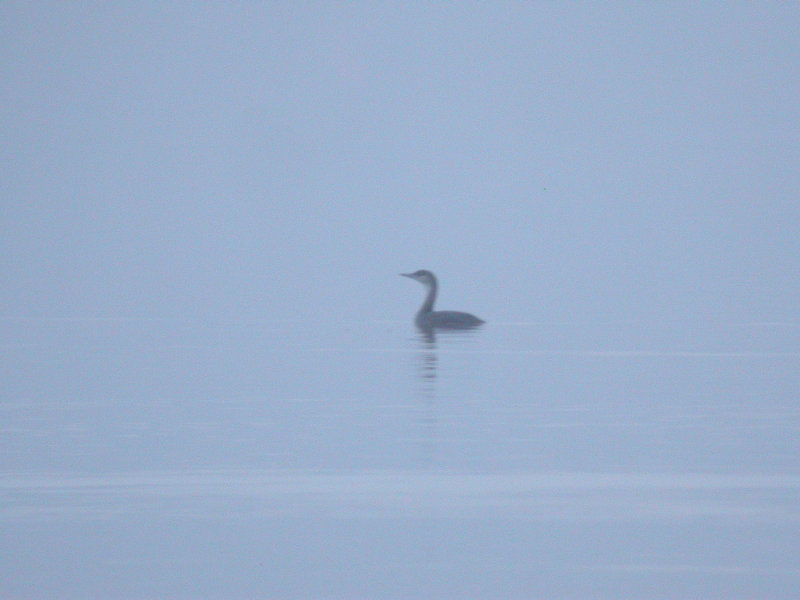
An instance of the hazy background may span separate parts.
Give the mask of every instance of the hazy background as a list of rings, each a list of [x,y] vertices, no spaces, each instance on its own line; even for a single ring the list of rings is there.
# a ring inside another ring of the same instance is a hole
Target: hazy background
[[[0,194],[0,595],[7,599],[462,598],[742,598],[795,599],[800,588],[800,367],[799,269],[800,265],[800,4],[795,2],[511,3],[4,2],[0,4]],[[411,325],[424,290],[396,274],[422,268],[440,275],[442,308],[471,311],[488,322],[478,331],[427,338]]]
[[[181,317],[203,319],[406,319],[419,299],[395,273],[429,267],[444,280],[443,300],[456,299],[490,321],[628,319],[793,320],[797,318],[800,212],[800,77],[800,7],[794,3],[377,3],[3,3],[0,11],[3,109],[0,118],[3,267],[0,271],[0,310],[5,317]]]

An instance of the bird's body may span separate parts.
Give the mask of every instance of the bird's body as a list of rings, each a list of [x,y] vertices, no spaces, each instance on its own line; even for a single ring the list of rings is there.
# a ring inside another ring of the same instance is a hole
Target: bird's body
[[[420,270],[413,273],[400,275],[416,280],[426,286],[428,292],[425,299],[415,318],[415,323],[418,328],[428,331],[435,329],[469,329],[484,324],[483,320],[471,314],[457,311],[434,311],[433,308],[438,289],[437,279],[432,272],[425,270]]]

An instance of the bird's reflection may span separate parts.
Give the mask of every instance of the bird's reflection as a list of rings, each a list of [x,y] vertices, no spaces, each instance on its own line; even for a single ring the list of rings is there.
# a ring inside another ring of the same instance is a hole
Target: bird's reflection
[[[415,355],[415,366],[417,383],[416,388],[415,417],[417,433],[419,442],[420,461],[423,468],[431,468],[436,462],[435,456],[437,443],[438,429],[436,410],[436,383],[438,372],[438,362],[436,334],[431,330],[427,331],[419,330],[412,341],[417,347]]]
[[[426,395],[435,396],[435,385],[438,374],[438,356],[440,343],[446,348],[453,347],[468,340],[476,335],[478,329],[447,330],[421,329],[416,332],[416,341],[418,349],[418,377],[421,384],[421,390]]]
[[[413,341],[417,347],[416,357],[417,395],[417,422],[423,466],[427,468],[435,467],[437,460],[437,450],[441,436],[439,418],[437,413],[438,383],[440,375],[439,354],[450,347],[475,336],[476,330],[418,330]]]
[[[421,383],[426,384],[426,383],[435,384],[435,380],[437,375],[437,344],[436,335],[433,330],[429,330],[425,331],[421,330],[417,334],[419,350],[419,376]],[[433,391],[433,389],[425,391]]]

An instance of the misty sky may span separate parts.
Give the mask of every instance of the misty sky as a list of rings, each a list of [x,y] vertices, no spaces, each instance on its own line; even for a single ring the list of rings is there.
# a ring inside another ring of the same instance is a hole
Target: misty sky
[[[181,3],[3,2],[0,6],[0,99],[0,190],[3,200],[0,317],[117,318],[411,320],[423,290],[396,274],[428,267],[442,280],[441,307],[470,309],[491,322],[614,319],[719,319],[737,321],[797,321],[800,214],[800,3],[745,2],[586,3],[574,2],[454,3]]]

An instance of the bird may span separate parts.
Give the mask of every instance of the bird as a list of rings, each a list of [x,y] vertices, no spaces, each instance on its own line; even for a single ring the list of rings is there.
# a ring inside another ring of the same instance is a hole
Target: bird
[[[413,273],[401,273],[400,275],[418,281],[427,288],[427,295],[415,318],[415,323],[418,328],[424,331],[430,331],[434,329],[468,329],[476,327],[486,322],[472,314],[456,311],[434,311],[433,307],[436,299],[438,286],[436,276],[428,270],[419,270]]]

